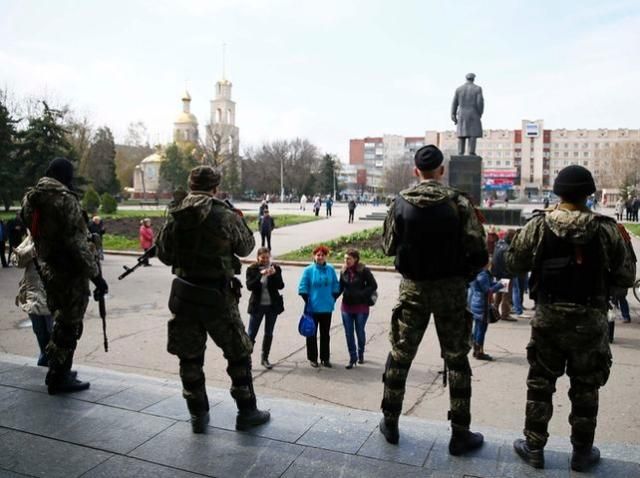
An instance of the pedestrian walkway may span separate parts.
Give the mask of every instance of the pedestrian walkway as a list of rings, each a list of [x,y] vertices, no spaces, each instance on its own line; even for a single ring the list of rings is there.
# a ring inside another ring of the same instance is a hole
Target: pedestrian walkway
[[[520,433],[484,428],[486,443],[481,449],[467,457],[451,457],[447,451],[449,432],[447,423],[402,417],[400,445],[388,445],[377,429],[380,413],[312,405],[292,400],[259,397],[259,405],[271,411],[272,421],[249,432],[234,431],[235,408],[227,390],[209,388],[212,420],[207,435],[192,435],[179,383],[81,366],[79,370],[82,378],[91,380],[90,390],[66,396],[48,396],[43,384],[46,369],[25,364],[29,359],[0,353],[0,477],[42,476],[71,478],[142,477],[361,477],[569,477],[569,441],[565,438],[551,440],[546,452],[547,470],[535,470],[521,463],[511,448],[512,441]],[[619,477],[640,477],[640,446],[599,444],[604,459],[591,473],[570,476]]]

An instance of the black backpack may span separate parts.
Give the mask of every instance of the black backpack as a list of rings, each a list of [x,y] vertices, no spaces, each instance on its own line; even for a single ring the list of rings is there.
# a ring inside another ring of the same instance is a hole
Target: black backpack
[[[506,264],[506,259],[505,255],[508,250],[510,246],[506,241],[501,240],[496,243],[494,251],[492,258],[491,268],[491,272],[498,280],[503,279],[511,279],[511,274],[507,271]]]

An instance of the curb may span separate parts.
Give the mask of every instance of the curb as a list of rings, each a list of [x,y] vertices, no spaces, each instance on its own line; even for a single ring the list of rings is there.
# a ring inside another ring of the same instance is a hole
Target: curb
[[[138,257],[142,255],[142,252],[132,251],[108,250],[104,250],[104,254],[133,257]],[[282,266],[305,267],[309,265],[309,262],[288,260],[276,260],[277,264]],[[366,265],[370,270],[380,272],[396,272],[395,267],[375,265]],[[240,258],[240,262],[244,264],[252,264],[256,261],[252,259]]]

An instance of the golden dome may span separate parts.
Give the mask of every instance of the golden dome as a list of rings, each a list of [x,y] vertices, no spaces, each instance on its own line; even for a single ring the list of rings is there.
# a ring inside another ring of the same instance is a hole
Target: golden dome
[[[198,124],[197,119],[195,115],[191,113],[181,112],[176,119],[174,123],[179,124],[177,123],[184,124],[186,123],[191,124]]]
[[[141,165],[143,163],[147,164],[150,163],[156,163],[163,162],[165,158],[158,152],[156,152],[148,156],[141,161]]]

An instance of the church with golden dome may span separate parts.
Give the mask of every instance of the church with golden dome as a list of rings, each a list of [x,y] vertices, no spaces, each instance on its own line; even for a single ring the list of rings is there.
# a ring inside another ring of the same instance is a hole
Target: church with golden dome
[[[229,156],[239,156],[239,128],[235,125],[236,109],[235,102],[231,99],[232,83],[224,77],[216,83],[214,99],[210,101],[210,121],[205,128],[205,145],[207,150],[214,151],[216,155]],[[167,196],[167,192],[160,192],[160,166],[165,159],[162,148],[158,147],[155,152],[141,161],[135,168],[133,178],[133,198],[153,198]],[[197,117],[191,111],[191,95],[186,90],[182,96],[182,110],[177,116],[173,124],[173,142],[193,153],[194,149],[201,144]]]

